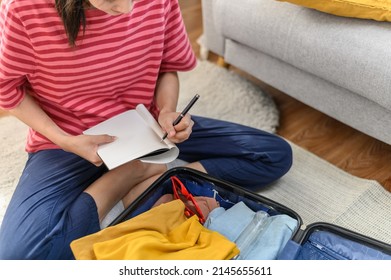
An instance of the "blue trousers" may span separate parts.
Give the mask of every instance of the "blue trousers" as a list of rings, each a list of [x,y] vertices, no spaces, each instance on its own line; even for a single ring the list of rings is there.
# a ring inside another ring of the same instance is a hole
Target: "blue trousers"
[[[29,155],[27,163],[8,207],[0,229],[0,259],[74,259],[70,246],[71,241],[99,231],[100,227],[96,204],[91,196],[84,192],[88,186],[108,170],[103,166],[97,167],[76,155],[62,150],[43,150]],[[190,139],[178,145],[180,152],[179,158],[188,162],[200,161],[209,174],[217,178],[226,180],[254,191],[267,185],[284,175],[291,168],[292,158],[291,146],[279,136],[252,128],[232,123],[202,117],[192,116],[195,123]]]

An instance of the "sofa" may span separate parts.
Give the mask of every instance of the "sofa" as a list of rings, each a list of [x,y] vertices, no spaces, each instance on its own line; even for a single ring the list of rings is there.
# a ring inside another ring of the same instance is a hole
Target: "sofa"
[[[338,16],[294,4],[272,0],[202,0],[204,48],[224,58],[225,62],[234,66],[294,98],[370,136],[391,145],[391,22]]]

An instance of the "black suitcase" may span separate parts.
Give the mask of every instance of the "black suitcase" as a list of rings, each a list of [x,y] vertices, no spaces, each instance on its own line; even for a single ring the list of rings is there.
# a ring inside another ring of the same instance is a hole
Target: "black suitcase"
[[[320,222],[304,226],[299,214],[287,207],[265,197],[247,190],[242,187],[213,177],[207,174],[185,167],[178,167],[169,170],[160,177],[135,201],[120,214],[109,226],[112,226],[132,218],[150,209],[161,196],[168,193],[172,193],[172,186],[171,177],[175,176],[181,180],[189,191],[195,196],[218,196],[221,207],[227,208],[241,201],[252,210],[256,212],[260,210],[264,211],[271,216],[282,214],[287,215],[297,221],[297,227],[292,233],[291,237],[281,249],[275,259],[284,260],[391,260],[391,245],[338,226],[332,224]]]

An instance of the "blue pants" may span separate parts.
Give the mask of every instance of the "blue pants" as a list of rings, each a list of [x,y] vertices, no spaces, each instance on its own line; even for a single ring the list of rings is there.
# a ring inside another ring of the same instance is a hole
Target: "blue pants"
[[[45,150],[29,155],[26,165],[7,210],[0,231],[0,259],[74,259],[69,244],[73,240],[101,230],[96,205],[92,197],[84,192],[89,185],[108,170],[103,166],[97,167],[74,154],[59,150]],[[201,117],[193,116],[195,124],[190,138],[185,142],[178,145],[180,152],[179,158],[188,162],[200,161],[209,174],[214,177],[226,180],[254,191],[270,183],[279,178],[287,172],[291,166],[292,158],[291,148],[285,140],[275,135],[241,125]]]

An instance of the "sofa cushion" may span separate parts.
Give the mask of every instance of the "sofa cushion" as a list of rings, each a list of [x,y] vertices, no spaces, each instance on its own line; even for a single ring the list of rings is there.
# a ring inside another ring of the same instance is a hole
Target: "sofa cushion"
[[[218,30],[226,37],[234,41],[263,52],[339,86],[361,95],[373,101],[386,108],[391,109],[391,65],[391,54],[389,46],[391,46],[391,23],[339,17],[291,4],[272,0],[237,0],[233,1],[217,0],[215,10],[215,18]]]
[[[391,21],[391,0],[385,0],[381,1],[377,0],[341,0],[337,1],[333,0],[277,0],[279,1],[288,2],[306,7],[315,9],[324,12],[329,13],[340,16],[360,18],[366,19],[370,19],[380,21]]]

